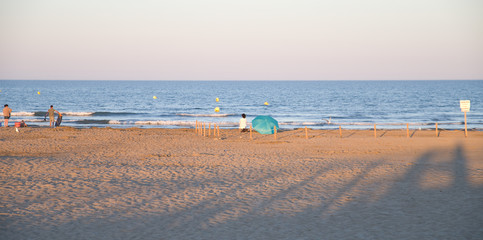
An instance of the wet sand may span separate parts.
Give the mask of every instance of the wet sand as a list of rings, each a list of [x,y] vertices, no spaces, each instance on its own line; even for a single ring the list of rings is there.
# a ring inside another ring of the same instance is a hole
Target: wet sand
[[[253,134],[253,139],[249,140],[249,133],[221,129],[221,137],[205,137],[197,135],[193,129],[118,129],[102,128],[78,129],[67,127],[55,128],[24,128],[18,133],[12,128],[0,128],[0,239],[483,239],[483,132],[470,131],[466,139],[463,131],[441,131],[438,138],[434,131],[411,130],[409,139],[405,130],[378,130],[376,139],[372,130],[344,130],[341,138],[338,130],[309,130],[307,140],[303,129],[278,132],[276,141],[272,135]]]

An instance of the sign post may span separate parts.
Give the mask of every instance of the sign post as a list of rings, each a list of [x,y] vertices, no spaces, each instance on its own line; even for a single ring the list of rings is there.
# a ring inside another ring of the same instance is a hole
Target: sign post
[[[465,128],[465,137],[467,137],[467,120],[466,113],[470,111],[470,100],[460,100],[460,107],[462,112],[464,112]]]

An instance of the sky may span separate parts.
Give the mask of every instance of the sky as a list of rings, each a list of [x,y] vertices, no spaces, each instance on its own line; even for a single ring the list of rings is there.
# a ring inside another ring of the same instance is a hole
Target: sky
[[[479,0],[246,0],[240,1],[222,0],[0,0],[0,80],[34,79],[49,80],[408,80],[483,79],[483,1]]]

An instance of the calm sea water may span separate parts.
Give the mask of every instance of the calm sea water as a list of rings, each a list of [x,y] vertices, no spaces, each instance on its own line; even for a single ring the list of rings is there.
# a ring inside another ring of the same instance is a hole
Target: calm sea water
[[[18,81],[0,80],[0,105],[8,104],[13,110],[12,121],[25,120],[29,125],[40,126],[48,126],[48,122],[44,122],[44,116],[50,105],[64,114],[62,126],[85,127],[159,127],[168,128],[193,127],[196,120],[217,123],[226,128],[235,128],[242,113],[246,113],[249,121],[258,115],[269,115],[278,120],[282,128],[290,129],[307,126],[311,128],[322,129],[337,128],[341,124],[344,128],[371,129],[376,122],[380,128],[404,128],[407,122],[413,127],[432,128],[437,121],[440,128],[455,129],[464,129],[464,116],[459,107],[459,100],[471,100],[471,109],[468,115],[468,128],[483,130],[483,81]],[[218,114],[213,110],[217,107],[221,108]]]

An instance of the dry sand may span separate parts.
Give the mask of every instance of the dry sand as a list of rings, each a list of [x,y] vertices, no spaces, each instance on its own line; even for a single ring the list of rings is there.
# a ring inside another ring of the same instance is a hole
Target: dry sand
[[[307,140],[302,129],[280,132],[276,141],[272,135],[255,134],[250,142],[248,133],[242,135],[236,130],[222,130],[220,138],[197,136],[193,129],[122,129],[26,128],[17,133],[13,127],[0,129],[0,239],[483,239],[483,132],[470,132],[467,139],[462,131],[442,131],[438,138],[433,131],[411,131],[411,137],[407,139],[405,130],[379,131],[376,139],[372,131],[345,130],[341,139],[337,130],[311,130]]]

